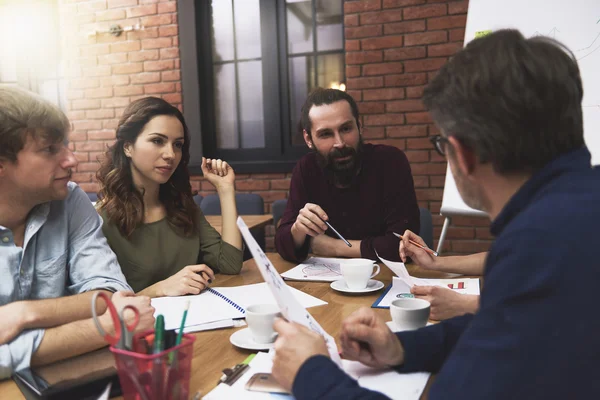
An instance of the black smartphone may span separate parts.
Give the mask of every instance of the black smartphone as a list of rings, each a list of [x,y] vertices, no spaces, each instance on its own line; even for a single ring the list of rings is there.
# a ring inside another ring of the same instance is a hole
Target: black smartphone
[[[122,394],[113,356],[107,347],[87,354],[44,366],[28,368],[18,371],[13,375],[13,379],[22,392],[26,399],[41,399],[48,400],[74,398],[85,400],[97,399],[103,392],[109,383],[111,383],[110,397],[118,396]]]
[[[268,373],[255,373],[246,384],[245,387],[246,390],[274,393],[282,393],[289,394],[289,392],[285,389],[273,378],[272,374]]]

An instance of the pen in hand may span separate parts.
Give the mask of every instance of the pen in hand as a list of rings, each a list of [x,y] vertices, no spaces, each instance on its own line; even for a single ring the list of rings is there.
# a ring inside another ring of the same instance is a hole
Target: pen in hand
[[[438,256],[438,252],[435,251],[430,249],[427,247],[420,244],[416,242],[411,239],[409,239],[409,242],[414,245],[424,250],[428,253],[432,255],[437,257]],[[402,240],[403,238],[403,236],[395,232],[393,234]]]
[[[343,237],[328,221],[324,221],[324,222],[339,238],[345,242],[345,243],[348,247],[352,247],[352,244]]]

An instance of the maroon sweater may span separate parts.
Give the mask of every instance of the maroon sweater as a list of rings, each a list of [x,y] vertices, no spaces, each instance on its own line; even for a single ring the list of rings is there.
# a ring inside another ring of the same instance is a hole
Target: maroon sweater
[[[308,256],[309,246],[309,236],[301,248],[295,249],[291,229],[300,211],[306,203],[313,203],[321,206],[328,216],[330,224],[343,236],[349,240],[361,240],[361,257],[376,260],[375,249],[382,258],[399,261],[399,240],[392,232],[403,233],[407,228],[418,233],[420,226],[420,216],[410,166],[404,153],[395,147],[380,145],[365,144],[361,171],[349,187],[341,189],[334,186],[330,178],[318,164],[314,153],[309,153],[299,160],[292,173],[289,196],[286,209],[281,219],[281,223],[276,233],[275,244],[278,252],[285,259],[291,261],[302,261]],[[336,235],[329,229],[324,233],[337,239]]]

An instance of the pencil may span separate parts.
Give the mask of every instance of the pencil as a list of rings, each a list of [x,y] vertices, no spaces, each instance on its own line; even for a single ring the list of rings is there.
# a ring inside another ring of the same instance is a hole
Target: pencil
[[[351,243],[346,240],[333,226],[326,221],[324,221],[327,226],[342,240],[343,240],[348,247],[352,247]]]
[[[435,251],[430,249],[429,248],[418,243],[410,239],[409,238],[409,242],[414,245],[437,257],[438,256],[438,252]],[[403,236],[399,234],[394,232],[393,234],[398,237],[402,240],[403,238]]]

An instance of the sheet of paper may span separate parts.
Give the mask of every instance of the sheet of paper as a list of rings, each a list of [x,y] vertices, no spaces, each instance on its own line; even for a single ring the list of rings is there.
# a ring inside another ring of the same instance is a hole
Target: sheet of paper
[[[240,319],[232,320],[234,319],[226,319],[224,320],[211,322],[203,324],[188,326],[184,327],[184,333],[190,333],[211,330],[225,328],[245,326],[246,324],[244,320]],[[178,331],[179,329],[175,330]]]
[[[280,275],[287,280],[310,281],[316,281],[331,282],[342,279],[340,266],[346,259],[334,258],[329,258],[311,257],[302,263]]]
[[[165,323],[165,329],[176,329],[180,327],[181,321],[183,314],[185,304],[189,299],[190,303],[185,326],[191,326],[229,319],[244,318],[244,312],[238,310],[221,298],[210,292],[204,292],[198,295],[192,296],[164,297],[155,298],[150,301],[155,310],[155,317],[160,314],[164,315]]]
[[[430,374],[424,372],[405,374],[400,374],[392,370],[380,370],[369,367],[355,361],[342,360],[343,369],[351,376],[356,379],[361,387],[380,392],[393,399],[404,400],[418,400],[420,397],[428,381]]]
[[[269,287],[279,306],[281,313],[287,320],[299,323],[320,334],[324,339],[331,358],[339,365],[341,361],[335,341],[320,325],[295,297],[292,292],[251,234],[247,226],[241,217],[238,217],[237,224],[247,245],[251,252],[256,262],[258,268]]]
[[[239,305],[245,308],[252,304],[261,304],[265,303],[272,304],[278,304],[275,298],[271,292],[267,283],[262,283],[233,287],[214,287],[213,289],[218,291]],[[327,304],[328,303],[313,296],[291,287],[289,288],[295,298],[303,307],[308,308]]]

